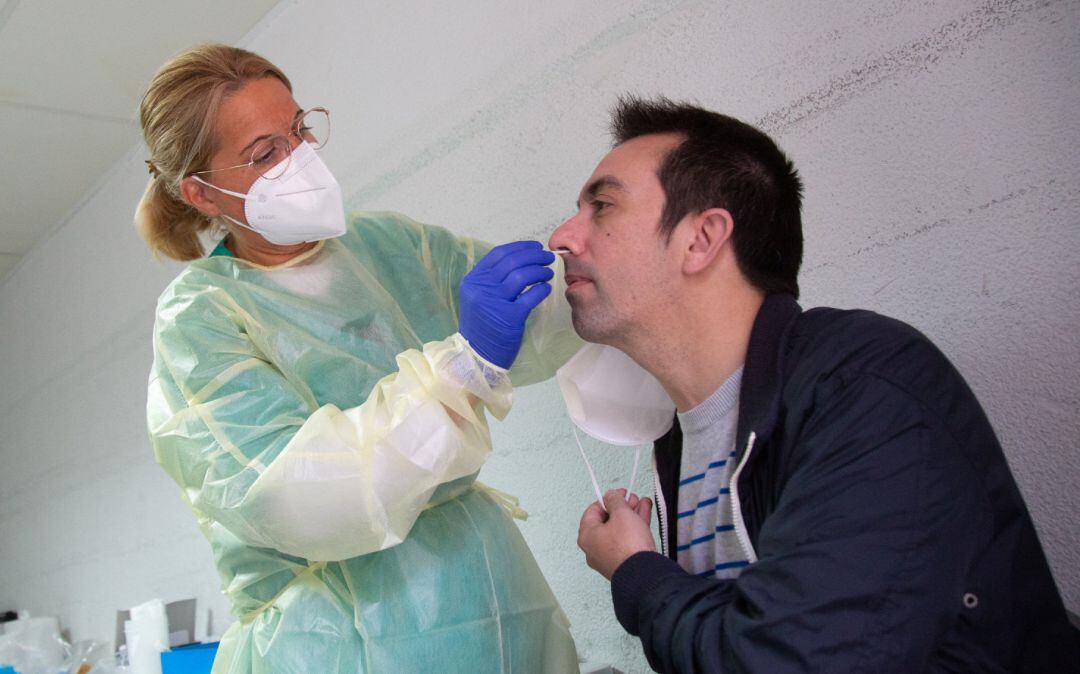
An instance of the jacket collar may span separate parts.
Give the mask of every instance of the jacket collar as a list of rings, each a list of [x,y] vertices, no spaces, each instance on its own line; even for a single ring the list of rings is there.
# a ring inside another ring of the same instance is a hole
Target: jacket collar
[[[782,348],[792,327],[802,310],[791,294],[771,294],[766,297],[755,319],[750,336],[740,392],[736,447],[741,459],[752,431],[757,435],[757,442],[763,442],[771,436],[779,416],[781,382]]]
[[[751,430],[755,433],[759,442],[768,439],[772,434],[779,418],[781,383],[782,352],[791,329],[802,310],[790,294],[774,294],[766,297],[756,317],[751,331],[740,391],[735,464],[742,464]],[[657,496],[666,507],[660,507],[661,531],[666,553],[674,560],[677,541],[676,530],[676,507],[680,475],[682,436],[676,415],[672,428],[654,443],[655,468],[657,483]],[[752,540],[756,540],[760,522],[753,522]],[[754,458],[761,457],[756,452]]]

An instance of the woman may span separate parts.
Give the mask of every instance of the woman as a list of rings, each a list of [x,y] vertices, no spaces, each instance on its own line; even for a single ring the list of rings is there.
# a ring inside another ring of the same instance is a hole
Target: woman
[[[507,366],[518,385],[548,377],[578,347],[559,294],[540,305],[521,345],[512,334],[545,291],[551,255],[532,243],[499,246],[462,281],[487,247],[391,213],[361,213],[346,224],[338,185],[314,151],[327,141],[329,114],[318,107],[305,112],[293,99],[288,78],[267,60],[244,50],[213,44],[190,49],[162,66],[142,101],[140,113],[152,177],[135,216],[138,227],[154,252],[192,262],[162,294],[157,313],[147,415],[156,459],[179,485],[211,545],[237,620],[223,637],[213,672],[576,672],[577,660],[564,616],[500,498],[474,480],[491,447],[484,409],[501,418],[511,404]],[[220,226],[227,234],[205,259],[199,235]],[[525,274],[508,297],[499,280],[509,268]]]

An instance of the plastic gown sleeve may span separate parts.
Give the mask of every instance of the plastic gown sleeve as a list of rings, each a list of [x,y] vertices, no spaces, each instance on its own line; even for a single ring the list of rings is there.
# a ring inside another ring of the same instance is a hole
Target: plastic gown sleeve
[[[438,485],[478,472],[490,451],[490,437],[483,407],[500,419],[510,407],[511,387],[505,372],[482,364],[459,334],[397,355],[398,371],[379,380],[364,403],[344,411],[333,405],[315,407],[270,364],[261,359],[247,337],[225,316],[202,306],[179,319],[159,312],[154,373],[151,377],[148,410],[152,440],[159,463],[184,487],[186,498],[197,512],[219,522],[248,545],[273,548],[308,560],[337,561],[390,547],[402,541]],[[163,332],[185,333],[163,339]]]
[[[247,332],[260,324],[227,292],[199,275],[192,282],[179,279],[162,297],[155,326],[155,361],[150,383],[148,409],[151,439],[158,462],[181,486],[186,499],[202,520],[217,521],[247,545],[271,548],[309,560],[329,561],[345,559],[390,547],[402,541],[438,486],[478,472],[492,448],[484,409],[502,419],[511,404],[511,379],[516,386],[549,378],[582,344],[572,329],[569,306],[559,286],[531,315],[521,351],[508,374],[479,360],[463,338],[457,334],[396,355],[397,370],[359,394],[358,406],[346,409],[318,403],[307,388],[266,360]],[[411,280],[427,278],[454,317],[457,313],[457,288],[463,275],[490,245],[456,236],[441,228],[422,225],[395,213],[366,218],[365,239],[354,245],[380,253],[372,259],[408,264],[408,251],[420,262]],[[372,269],[382,279],[391,269]]]
[[[509,371],[514,386],[528,385],[548,379],[578,351],[584,343],[573,329],[570,306],[565,297],[566,288],[564,267],[561,260],[555,260],[555,276],[550,282],[552,286],[552,293],[533,310],[526,325],[526,330],[519,353]]]
[[[509,372],[513,386],[523,386],[547,380],[581,348],[583,342],[573,329],[570,306],[565,297],[565,272],[562,260],[556,260],[553,266],[556,275],[551,282],[553,292],[530,313],[521,347]],[[490,243],[467,237],[457,236],[444,228],[421,224],[396,212],[387,222],[384,237],[393,239],[395,249],[401,238],[408,238],[416,249],[416,254],[423,262],[445,303],[452,312],[455,325],[460,315],[459,290],[461,280],[494,246]],[[382,272],[388,275],[398,273],[389,267]]]

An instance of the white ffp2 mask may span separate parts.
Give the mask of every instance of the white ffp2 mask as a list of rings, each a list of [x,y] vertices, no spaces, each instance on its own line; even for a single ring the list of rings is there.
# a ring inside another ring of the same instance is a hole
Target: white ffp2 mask
[[[244,199],[247,224],[223,214],[225,218],[238,225],[254,231],[271,243],[285,245],[317,241],[340,236],[346,232],[346,222],[340,186],[328,168],[308,142],[301,142],[292,152],[287,169],[279,178],[269,179],[260,176],[245,194],[225,189],[204,181],[197,175],[191,176],[196,180],[223,193]]]
[[[676,409],[675,404],[656,378],[617,348],[591,343],[584,345],[577,354],[557,371],[556,377],[570,417],[576,426],[595,439],[614,445],[631,446],[651,443],[661,437],[672,427]]]
[[[656,378],[617,348],[588,342],[555,374],[569,415],[575,426],[597,440],[614,445],[637,446],[630,481],[627,487],[627,500],[634,487],[642,445],[650,444],[664,435],[673,425],[676,406]],[[599,503],[606,512],[602,493],[591,465],[575,429],[574,436],[586,466]]]

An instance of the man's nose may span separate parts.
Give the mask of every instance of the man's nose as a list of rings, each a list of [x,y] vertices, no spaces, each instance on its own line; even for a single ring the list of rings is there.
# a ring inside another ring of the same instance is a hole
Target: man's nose
[[[563,248],[568,249],[571,255],[579,255],[582,249],[580,238],[576,230],[575,222],[577,215],[575,215],[565,221],[557,227],[549,238],[548,247],[552,250]]]

